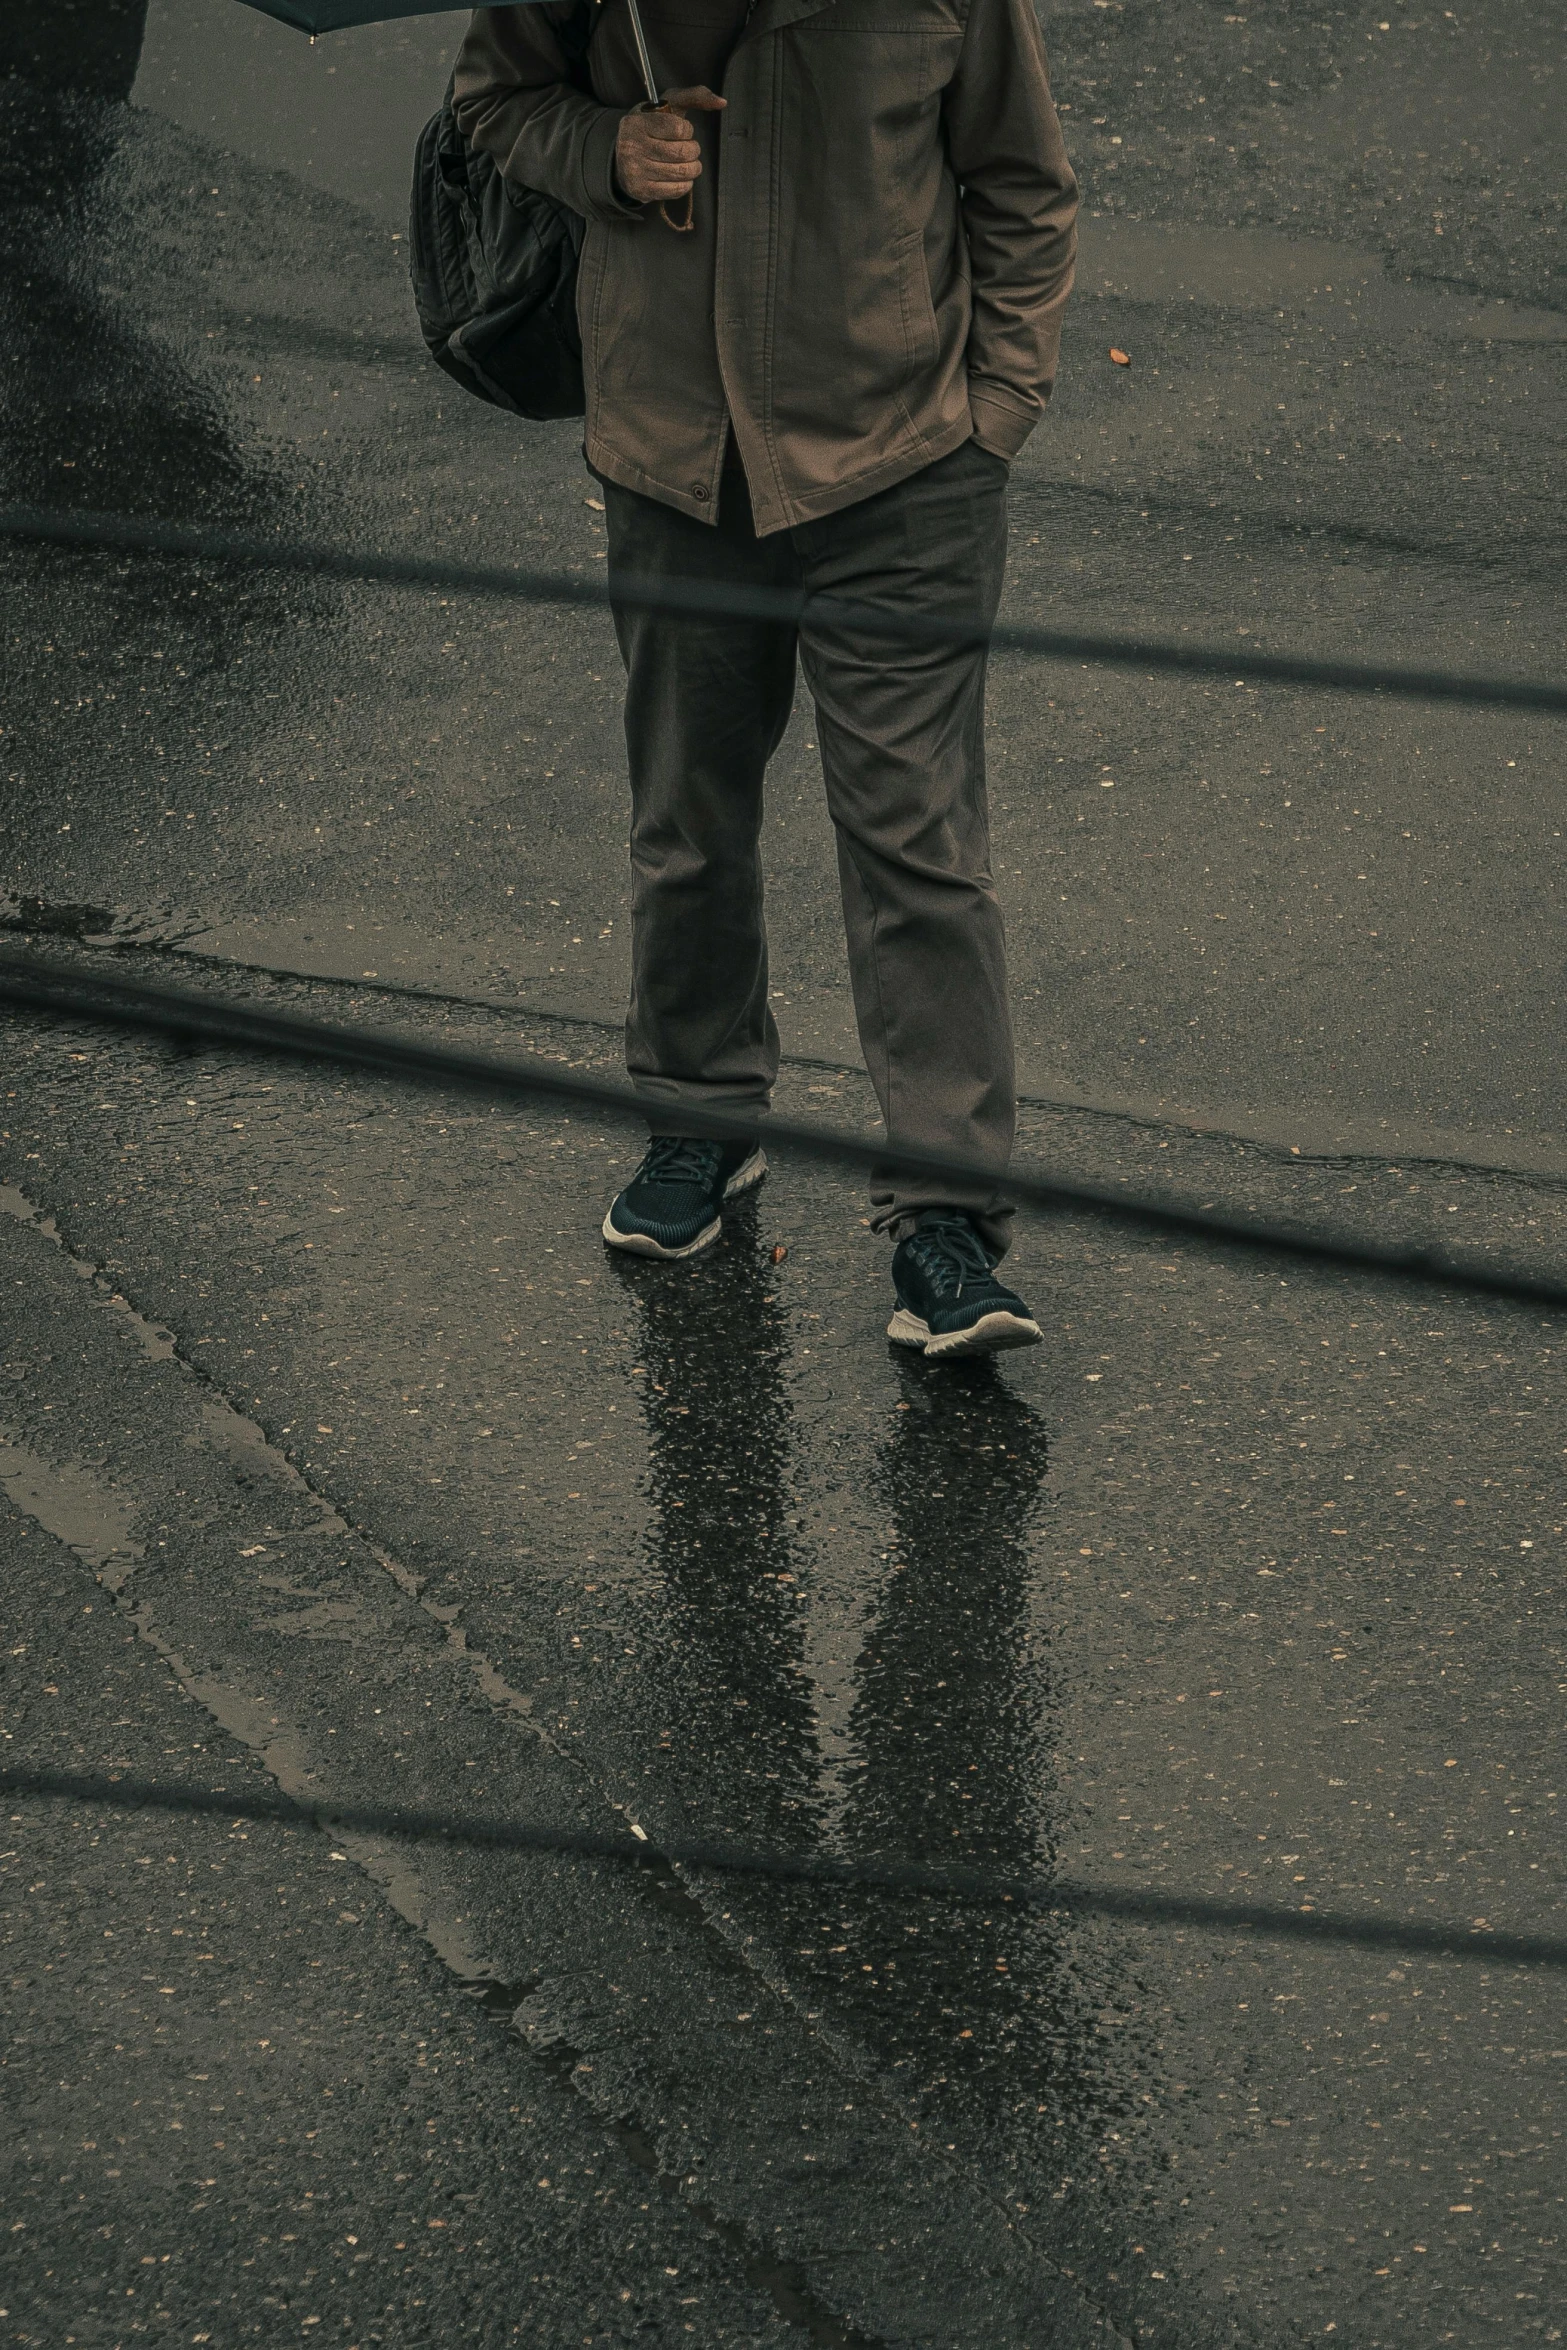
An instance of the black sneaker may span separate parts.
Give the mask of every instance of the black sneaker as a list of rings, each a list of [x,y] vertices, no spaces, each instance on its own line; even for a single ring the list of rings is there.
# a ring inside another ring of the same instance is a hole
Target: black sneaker
[[[766,1173],[766,1158],[755,1143],[655,1135],[630,1183],[613,1199],[602,1226],[603,1239],[612,1247],[665,1259],[689,1257],[706,1247],[719,1235],[721,1202],[757,1184]]]
[[[921,1349],[927,1358],[974,1356],[1038,1343],[1043,1335],[1021,1297],[1001,1283],[974,1225],[960,1210],[925,1210],[917,1230],[896,1247],[892,1266],[897,1308],[886,1333],[894,1343]]]

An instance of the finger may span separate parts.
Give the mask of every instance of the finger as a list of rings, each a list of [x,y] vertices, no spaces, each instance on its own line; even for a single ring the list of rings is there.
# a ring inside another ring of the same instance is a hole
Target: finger
[[[645,151],[623,159],[634,170],[644,177],[696,177],[701,168],[700,157],[693,152],[676,152],[669,155],[653,154]]]
[[[699,165],[683,172],[670,173],[661,169],[636,169],[622,174],[623,181],[638,201],[665,200],[672,196],[684,196],[700,175]]]
[[[694,169],[700,162],[700,151],[694,146],[687,145],[658,149],[642,149],[637,158],[644,169],[657,172]]]
[[[693,173],[682,178],[666,178],[649,175],[636,181],[633,191],[639,201],[665,201],[687,195],[699,174]]]
[[[643,127],[642,135],[657,141],[691,141],[694,136],[694,125],[678,113],[658,112],[631,118]]]
[[[672,161],[687,162],[698,159],[702,150],[692,138],[680,139],[670,136],[652,136],[628,130],[622,133],[618,142],[621,152],[639,155],[651,166],[659,166]]]
[[[727,106],[727,100],[716,94],[704,84],[667,92],[664,101],[666,106],[682,110],[721,111]]]

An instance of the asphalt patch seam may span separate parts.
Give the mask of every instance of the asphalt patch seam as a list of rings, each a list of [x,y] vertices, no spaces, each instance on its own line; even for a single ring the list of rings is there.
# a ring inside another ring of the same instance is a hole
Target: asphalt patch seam
[[[363,999],[380,997],[457,1010],[491,1013],[511,1021],[581,1029],[620,1040],[622,1022],[533,1004],[380,980],[373,983],[205,951],[191,942],[212,924],[192,914],[187,928],[165,913],[160,936],[157,914],[0,895],[0,929],[16,932],[28,946],[68,944],[94,956],[155,957]],[[1416,1165],[1433,1171],[1506,1177],[1535,1187],[1567,1190],[1567,1166],[1555,1169],[1495,1158],[1471,1158],[1432,1149],[1371,1150],[1347,1145],[1319,1148],[1276,1141],[1256,1129],[1225,1124],[1217,1114],[1176,1117],[1064,1095],[1019,1092],[1019,1108],[1090,1119],[1138,1133],[1171,1135],[1197,1141],[1240,1144],[1283,1169]],[[779,1066],[870,1083],[863,1064],[783,1052]]]

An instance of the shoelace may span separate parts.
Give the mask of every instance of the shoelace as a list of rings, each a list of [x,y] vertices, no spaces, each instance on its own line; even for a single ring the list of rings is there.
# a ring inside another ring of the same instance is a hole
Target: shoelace
[[[922,1268],[938,1284],[950,1286],[960,1293],[967,1283],[988,1283],[994,1269],[973,1226],[963,1217],[951,1217],[925,1224],[910,1238],[910,1251]]]
[[[718,1142],[703,1138],[660,1136],[652,1139],[638,1173],[640,1180],[670,1185],[690,1183],[705,1187],[711,1181],[722,1147]]]

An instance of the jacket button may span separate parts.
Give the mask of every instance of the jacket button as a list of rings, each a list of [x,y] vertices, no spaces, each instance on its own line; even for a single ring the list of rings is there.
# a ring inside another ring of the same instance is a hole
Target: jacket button
[[[700,482],[692,485],[692,495],[698,502],[705,502],[709,496],[709,491],[706,485]]]

